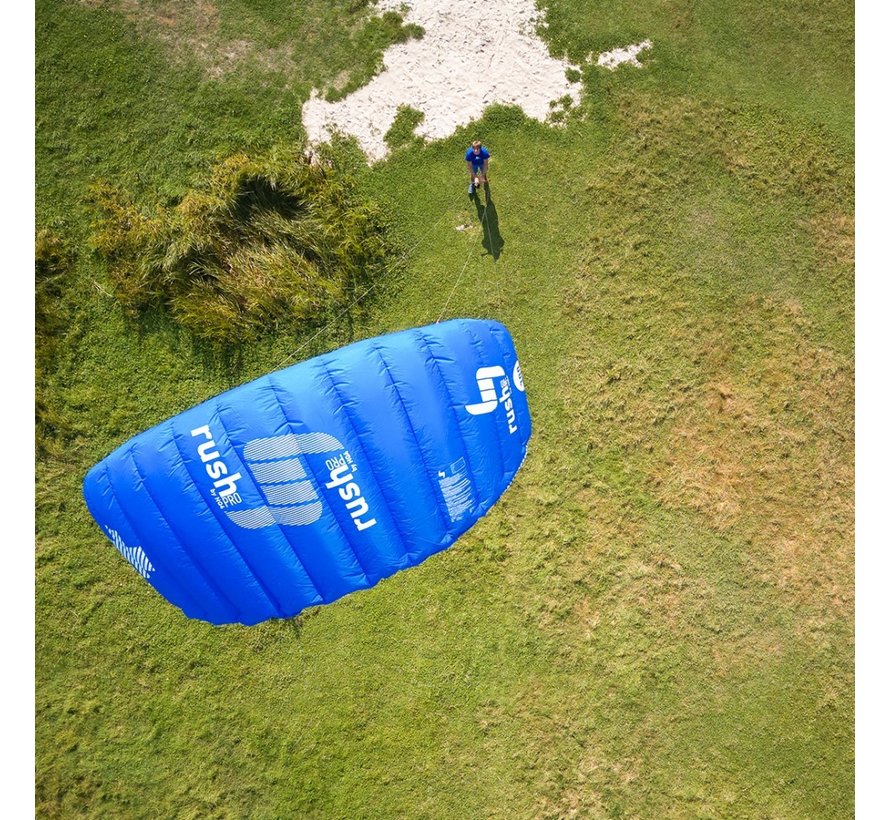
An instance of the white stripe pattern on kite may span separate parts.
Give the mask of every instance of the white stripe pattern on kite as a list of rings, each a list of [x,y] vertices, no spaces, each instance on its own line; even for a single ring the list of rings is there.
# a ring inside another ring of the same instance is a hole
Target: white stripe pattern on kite
[[[301,454],[314,454],[342,450],[344,446],[334,437],[325,433],[318,433],[296,434],[291,433],[273,437],[256,439],[248,443],[244,449],[244,457],[250,461],[262,461],[295,456]]]
[[[155,570],[148,557],[141,546],[130,547],[126,545],[119,533],[110,527],[106,526],[106,530],[112,543],[124,558],[147,580],[149,580],[150,573]]]

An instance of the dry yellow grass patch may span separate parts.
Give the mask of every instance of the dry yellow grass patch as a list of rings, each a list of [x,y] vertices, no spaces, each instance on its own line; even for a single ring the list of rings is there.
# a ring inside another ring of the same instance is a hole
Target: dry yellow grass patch
[[[267,69],[284,68],[290,63],[291,48],[287,46],[274,49],[262,48],[246,39],[222,39],[219,10],[213,0],[158,0],[152,3],[146,3],[139,0],[80,0],[83,5],[94,7],[105,7],[119,12],[135,25],[141,36],[160,41],[175,61],[185,55],[198,60],[210,78],[221,78],[248,57],[257,58]]]
[[[684,399],[667,437],[660,444],[649,475],[656,497],[668,507],[690,507],[701,513],[714,530],[739,534],[751,545],[751,557],[761,578],[809,604],[848,611],[851,605],[853,558],[853,375],[848,365],[833,351],[815,346],[804,334],[805,322],[796,303],[778,305],[757,300],[751,306],[753,321],[768,343],[764,356],[738,368],[731,350],[746,336],[743,328],[715,331],[704,339],[699,354],[703,379]]]

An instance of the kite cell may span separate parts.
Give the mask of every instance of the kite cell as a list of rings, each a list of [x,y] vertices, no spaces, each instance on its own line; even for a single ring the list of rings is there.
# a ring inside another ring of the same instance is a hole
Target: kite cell
[[[251,623],[297,615],[306,607],[325,604],[417,564],[449,546],[491,508],[512,481],[525,457],[532,424],[516,350],[505,326],[494,321],[459,319],[358,342],[232,389],[132,438],[91,469],[84,481],[84,495],[91,514],[119,552],[161,595],[189,616],[216,624]]]

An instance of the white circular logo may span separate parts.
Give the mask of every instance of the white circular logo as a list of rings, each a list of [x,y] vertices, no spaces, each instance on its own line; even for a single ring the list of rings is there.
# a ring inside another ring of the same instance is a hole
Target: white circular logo
[[[519,391],[523,392],[525,391],[523,378],[519,363],[518,359],[514,367],[512,375],[514,384]]]

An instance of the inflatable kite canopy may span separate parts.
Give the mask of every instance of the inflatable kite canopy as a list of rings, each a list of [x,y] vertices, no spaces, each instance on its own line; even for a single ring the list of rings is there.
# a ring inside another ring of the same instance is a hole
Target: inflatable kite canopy
[[[495,321],[456,320],[357,342],[230,390],[132,438],[91,469],[83,482],[87,507],[113,545],[161,595],[192,617],[218,624],[249,624],[296,615],[307,607],[328,603],[414,565],[450,545],[488,511],[512,481],[525,456],[532,425],[519,363],[509,332]]]

